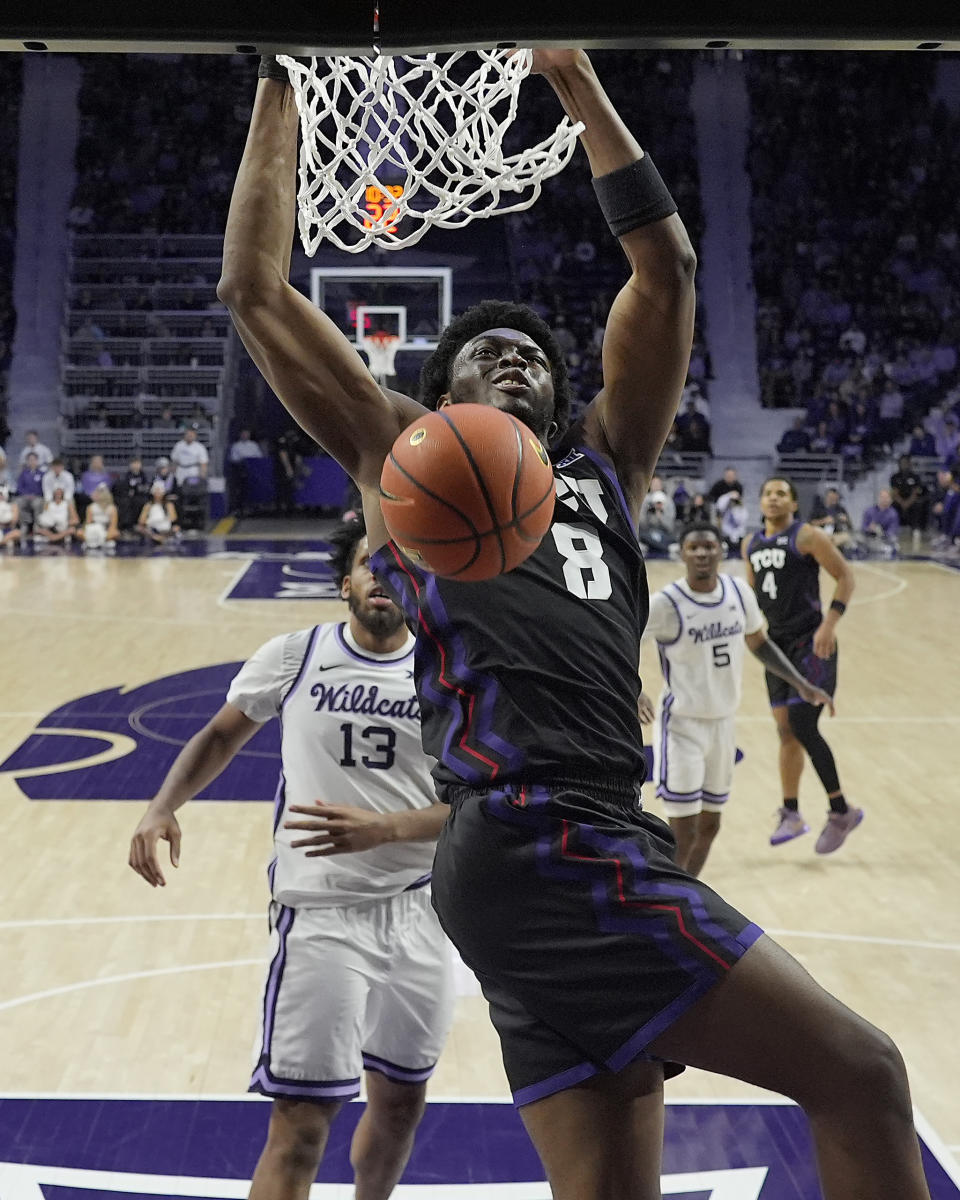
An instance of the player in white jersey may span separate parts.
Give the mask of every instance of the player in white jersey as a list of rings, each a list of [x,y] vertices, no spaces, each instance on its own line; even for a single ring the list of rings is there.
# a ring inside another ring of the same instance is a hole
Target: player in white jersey
[[[687,574],[652,596],[645,635],[656,639],[665,685],[657,708],[658,736],[654,739],[658,795],[677,841],[676,862],[694,875],[700,874],[720,825],[720,815],[730,794],[735,760],[735,712],[740,703],[744,649],[749,648],[769,671],[787,680],[809,703],[833,707],[831,697],[806,680],[766,635],[764,621],[752,589],[742,580],[718,572],[724,550],[720,532],[710,525],[692,525],[683,530],[680,542],[681,557]],[[655,710],[647,694],[641,693],[639,708],[642,723],[650,724]]]
[[[256,1062],[250,1089],[274,1098],[268,1138],[254,1174],[252,1200],[307,1200],[333,1120],[343,1103],[359,1094],[361,1069],[366,1069],[367,1105],[350,1146],[358,1200],[386,1200],[403,1172],[425,1104],[425,1090],[452,1019],[453,991],[449,950],[429,900],[433,849],[448,808],[436,802],[430,760],[421,748],[419,710],[413,682],[413,636],[368,569],[367,535],[360,520],[337,531],[333,564],[350,619],[275,638],[259,649],[234,678],[221,711],[183,749],[133,836],[129,864],[153,886],[166,884],[157,857],[158,840],[168,840],[172,865],[179,861],[180,831],[174,812],[214,779],[264,722],[281,715],[281,771],[274,807],[275,855],[269,867],[273,950],[262,1000]]]

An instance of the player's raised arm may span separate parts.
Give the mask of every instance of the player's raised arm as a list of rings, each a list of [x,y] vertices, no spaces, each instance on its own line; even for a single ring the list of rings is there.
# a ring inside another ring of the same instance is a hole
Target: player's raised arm
[[[671,197],[651,162],[622,121],[600,85],[585,54],[578,51],[535,51],[534,65],[550,82],[571,119],[585,122],[581,140],[590,162],[601,210],[626,253],[632,273],[610,309],[603,344],[603,389],[587,413],[585,431],[589,444],[612,457],[635,517],[676,413],[686,375],[693,335],[695,254]]]
[[[284,81],[286,73],[272,60],[264,60],[277,77],[260,78],[249,131],[233,194],[225,233],[223,269],[217,295],[227,305],[242,340],[263,375],[299,424],[362,486],[376,487],[384,458],[397,434],[423,409],[411,399],[381,390],[352,346],[334,324],[287,281],[294,230],[296,197],[297,111],[292,88]]]

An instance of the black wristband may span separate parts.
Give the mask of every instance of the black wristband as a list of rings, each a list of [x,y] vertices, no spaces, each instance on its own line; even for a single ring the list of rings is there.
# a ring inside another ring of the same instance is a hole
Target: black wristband
[[[605,175],[593,179],[593,186],[602,212],[613,234],[618,238],[632,230],[662,219],[677,212],[677,206],[648,154],[644,157]]]
[[[270,78],[288,84],[289,82],[289,76],[288,69],[277,62],[276,56],[271,55],[262,55],[258,70],[258,78]]]
[[[846,604],[838,600],[831,600],[830,609],[837,612],[841,617],[845,612],[847,607]]]

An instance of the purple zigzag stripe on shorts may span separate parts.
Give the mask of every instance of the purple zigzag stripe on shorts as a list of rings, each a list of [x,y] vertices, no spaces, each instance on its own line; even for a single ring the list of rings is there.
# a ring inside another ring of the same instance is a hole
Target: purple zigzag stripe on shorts
[[[670,930],[650,930],[651,916],[622,916],[610,896],[608,883],[586,864],[559,858],[553,849],[554,830],[548,830],[537,838],[536,852],[541,872],[555,878],[589,882],[601,929],[611,932],[648,932],[660,940],[662,934],[668,940],[666,949],[679,965],[698,974],[704,970],[703,960],[692,957],[675,945]],[[645,879],[648,864],[639,850],[628,838],[616,838],[600,834],[590,825],[577,823],[575,827],[582,841],[609,856],[617,856],[630,862],[638,881],[643,879],[645,889],[651,894],[669,899],[686,899],[700,927],[717,943],[722,946],[736,959],[763,931],[751,924],[736,938],[709,918],[703,902],[695,888],[681,884],[656,883]],[[527,826],[540,824],[530,809],[543,806],[550,797],[546,787],[534,787],[527,792],[527,810],[516,809],[507,802],[508,791],[491,792],[488,801],[500,817],[513,823]],[[711,979],[717,977],[711,969]],[[595,861],[594,866],[605,865]]]
[[[278,859],[275,855],[267,867],[268,883],[271,895],[272,896],[274,891],[277,866]]]
[[[745,948],[742,938],[747,935],[748,929],[738,938],[728,932],[710,918],[702,899],[695,888],[681,884],[645,882],[645,887],[655,895],[671,899],[685,899],[700,927],[718,944],[724,947],[735,959],[739,958]],[[635,845],[628,838],[614,838],[599,833],[590,826],[579,825],[579,832],[584,841],[595,848],[608,853],[620,853],[631,863],[638,878],[642,878],[648,865]],[[751,944],[762,931],[757,933],[747,944]]]
[[[434,1073],[436,1062],[425,1068],[416,1069],[404,1067],[363,1051],[362,1058],[365,1069],[376,1071],[397,1082],[415,1084],[426,1082]]]
[[[451,667],[453,679],[464,685],[477,696],[471,740],[476,746],[491,750],[503,760],[505,771],[514,772],[524,763],[525,753],[498,735],[492,728],[498,685],[495,679],[468,668],[463,640],[455,634],[442,600],[436,578],[430,575],[426,581],[421,596],[421,605],[436,622],[433,631],[443,642],[452,653],[453,660]],[[462,718],[460,707],[454,696],[453,710],[457,724],[449,726],[444,742],[445,751],[449,754],[455,732]],[[479,771],[475,779],[481,780],[487,777]]]
[[[261,1056],[265,1061],[269,1061],[272,1036],[275,1021],[276,1007],[286,959],[286,948],[287,937],[294,922],[295,910],[282,905],[280,916],[276,924],[276,928],[279,936],[279,946],[269,969],[264,998],[263,1021],[263,1032],[261,1050]]]

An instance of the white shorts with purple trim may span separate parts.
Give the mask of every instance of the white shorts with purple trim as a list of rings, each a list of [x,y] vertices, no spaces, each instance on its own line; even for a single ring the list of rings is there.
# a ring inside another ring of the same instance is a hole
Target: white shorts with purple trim
[[[270,1096],[325,1101],[350,1100],[359,1094],[362,1069],[377,1071],[395,1082],[421,1084],[431,1076],[452,1020],[454,993],[451,951],[431,905],[429,885],[385,899],[337,908],[292,908],[274,903],[270,909],[272,949],[261,1007],[254,1069],[249,1090]]]
[[[720,812],[728,799],[732,784],[736,753],[735,722],[734,717],[704,718],[678,716],[663,712],[655,740],[656,758],[657,795],[667,816],[673,818],[695,815],[703,811]]]

